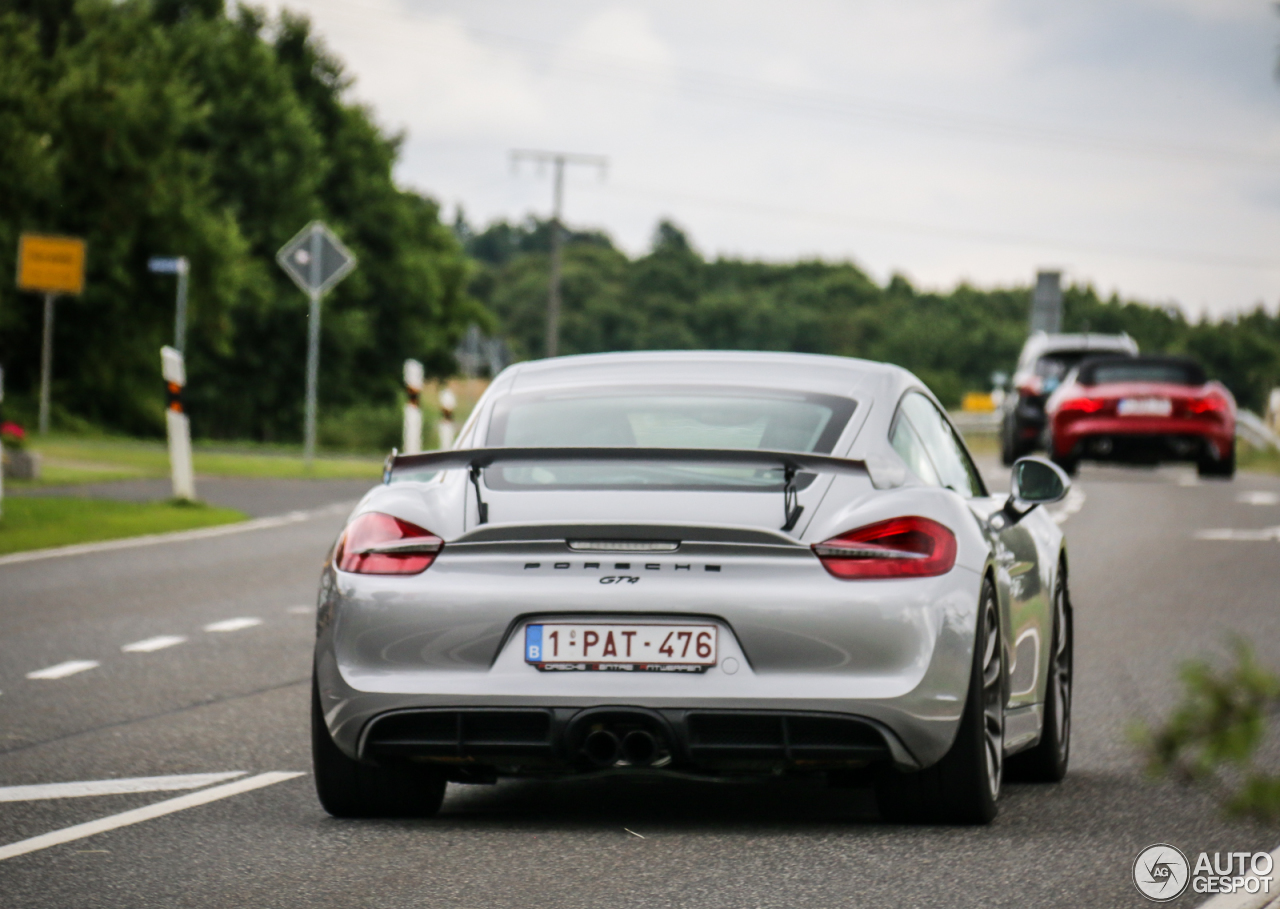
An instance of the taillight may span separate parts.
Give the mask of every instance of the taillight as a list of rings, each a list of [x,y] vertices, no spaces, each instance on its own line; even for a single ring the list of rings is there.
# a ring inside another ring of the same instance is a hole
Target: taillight
[[[812,546],[813,550],[829,573],[840,579],[876,579],[937,576],[949,572],[955,563],[957,548],[956,538],[948,528],[933,520],[917,516],[907,516],[888,520],[865,526]]]
[[[1100,412],[1106,405],[1105,400],[1083,397],[1066,399],[1060,403],[1057,409],[1058,413],[1068,413],[1091,414]]]
[[[419,574],[432,564],[443,545],[443,539],[413,524],[383,513],[372,512],[359,515],[345,529],[339,542],[335,559],[338,569],[349,572],[371,574]]]
[[[1215,416],[1225,413],[1227,409],[1227,405],[1224,399],[1214,396],[1185,400],[1184,407],[1186,414],[1190,416]]]

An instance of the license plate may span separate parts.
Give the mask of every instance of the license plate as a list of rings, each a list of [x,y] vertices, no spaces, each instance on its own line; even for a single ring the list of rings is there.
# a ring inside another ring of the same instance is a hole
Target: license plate
[[[666,671],[700,672],[717,663],[718,628],[714,625],[674,624],[557,624],[528,624],[525,631],[525,661],[541,670]]]
[[[1172,409],[1172,402],[1167,398],[1128,398],[1119,401],[1117,413],[1122,416],[1170,416]]]

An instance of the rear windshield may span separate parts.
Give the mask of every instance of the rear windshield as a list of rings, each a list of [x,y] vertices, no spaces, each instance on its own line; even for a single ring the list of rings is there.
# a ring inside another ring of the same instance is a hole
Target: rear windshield
[[[829,454],[855,409],[855,400],[836,396],[723,387],[607,387],[509,396],[497,402],[485,445],[495,447],[629,447],[775,450]],[[655,463],[551,463],[493,468],[486,472],[486,483],[497,488],[542,486],[671,488],[742,486],[754,488],[781,488],[782,470]]]
[[[1037,361],[1035,365],[1035,374],[1041,378],[1062,380],[1068,372],[1089,357],[1097,357],[1098,353],[1096,349],[1094,351],[1084,350],[1064,350],[1044,354]]]
[[[1203,369],[1197,364],[1191,361],[1173,358],[1137,358],[1118,358],[1088,361],[1080,367],[1079,380],[1081,384],[1089,386],[1116,383],[1153,382],[1189,386],[1203,385],[1206,379]]]

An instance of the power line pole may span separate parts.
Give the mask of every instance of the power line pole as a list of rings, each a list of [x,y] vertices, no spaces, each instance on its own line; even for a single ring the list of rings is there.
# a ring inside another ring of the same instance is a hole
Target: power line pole
[[[564,169],[566,164],[579,164],[598,168],[603,179],[609,160],[602,156],[538,150],[513,150],[511,154],[513,167],[523,160],[543,165],[551,164],[553,168],[553,209],[551,227],[550,274],[548,293],[546,351],[546,357],[555,357],[558,352],[560,309],[560,286],[562,231],[561,217],[563,196]]]

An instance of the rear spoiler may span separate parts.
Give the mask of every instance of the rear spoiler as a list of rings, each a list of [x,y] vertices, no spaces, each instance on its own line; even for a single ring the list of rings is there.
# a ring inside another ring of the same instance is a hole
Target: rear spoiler
[[[797,502],[796,476],[800,471],[868,475],[867,462],[807,453],[738,449],[722,449],[611,447],[492,447],[400,455],[394,448],[385,463],[383,481],[388,484],[398,472],[467,468],[476,493],[480,524],[488,522],[488,506],[481,498],[480,475],[482,470],[497,463],[578,462],[633,462],[642,461],[781,469],[784,474],[784,531],[792,531],[804,509]]]

